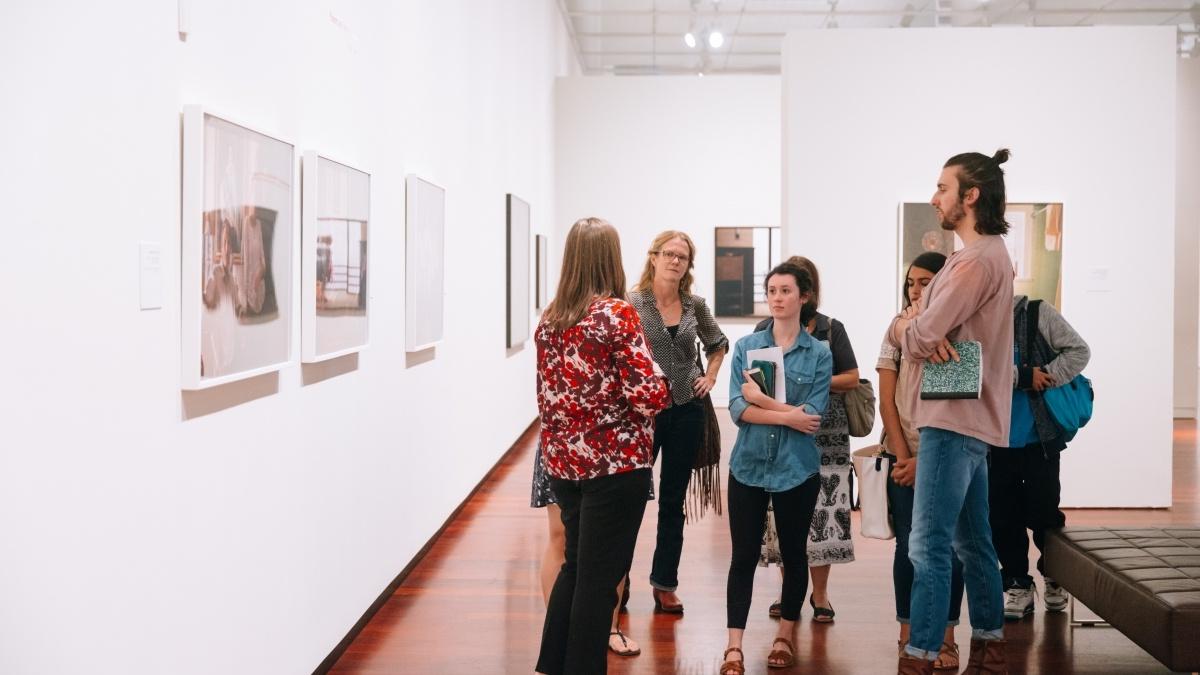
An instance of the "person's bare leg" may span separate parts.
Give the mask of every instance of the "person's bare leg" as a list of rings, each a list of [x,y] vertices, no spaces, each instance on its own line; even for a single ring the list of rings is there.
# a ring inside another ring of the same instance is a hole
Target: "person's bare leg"
[[[795,632],[796,622],[781,619],[777,630],[776,637],[788,640],[794,650],[795,640]],[[786,646],[777,642],[772,644],[771,651],[777,650],[790,651]],[[780,661],[769,659],[768,662],[778,665],[782,665],[785,661]]]
[[[823,565],[821,566],[810,566],[810,573],[813,585],[812,590],[812,598],[815,605],[819,607],[832,608],[827,596],[829,578],[831,565]]]
[[[947,645],[955,645],[954,626],[947,626],[943,640],[943,645],[935,662],[935,668],[949,669],[958,667],[960,663],[958,653],[956,648],[947,647]]]
[[[557,504],[549,504],[546,508],[548,523],[548,540],[546,549],[543,555],[540,572],[542,589],[545,603],[547,604],[553,587],[565,559],[565,533],[561,518],[561,510]]]
[[[744,629],[729,628],[727,649],[737,649],[738,651],[731,652],[727,651],[724,657],[724,662],[743,662],[744,658],[741,652]],[[726,675],[737,672],[735,669],[722,669],[719,675]]]

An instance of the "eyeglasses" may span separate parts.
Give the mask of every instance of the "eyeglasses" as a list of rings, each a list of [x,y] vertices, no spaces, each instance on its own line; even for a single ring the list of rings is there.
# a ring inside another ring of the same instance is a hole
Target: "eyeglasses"
[[[685,264],[690,261],[690,256],[679,254],[674,252],[666,251],[655,251],[654,254],[661,256],[672,262],[680,262]]]

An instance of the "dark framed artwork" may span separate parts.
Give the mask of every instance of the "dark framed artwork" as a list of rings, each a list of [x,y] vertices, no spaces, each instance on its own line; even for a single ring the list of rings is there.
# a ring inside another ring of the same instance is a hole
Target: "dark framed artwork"
[[[755,226],[751,227],[715,227],[714,288],[714,308],[716,316],[727,317],[769,317],[763,283],[768,272],[781,261],[781,228],[777,226]]]

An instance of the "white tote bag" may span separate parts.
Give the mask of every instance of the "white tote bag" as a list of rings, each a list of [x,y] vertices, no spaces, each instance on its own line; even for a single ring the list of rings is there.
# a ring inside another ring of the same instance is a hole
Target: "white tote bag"
[[[889,512],[887,496],[887,480],[891,467],[890,459],[882,455],[883,448],[879,445],[872,445],[852,452],[854,467],[859,479],[859,503],[861,519],[861,532],[864,537],[885,540],[894,538],[894,532]]]

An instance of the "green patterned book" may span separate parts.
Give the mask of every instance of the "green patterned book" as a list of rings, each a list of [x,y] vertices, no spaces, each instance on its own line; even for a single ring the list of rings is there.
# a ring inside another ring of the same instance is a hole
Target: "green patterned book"
[[[959,361],[952,360],[941,364],[925,363],[922,370],[920,398],[924,400],[951,399],[979,399],[982,383],[982,352],[981,343],[977,341],[957,341],[951,342],[959,357]]]

